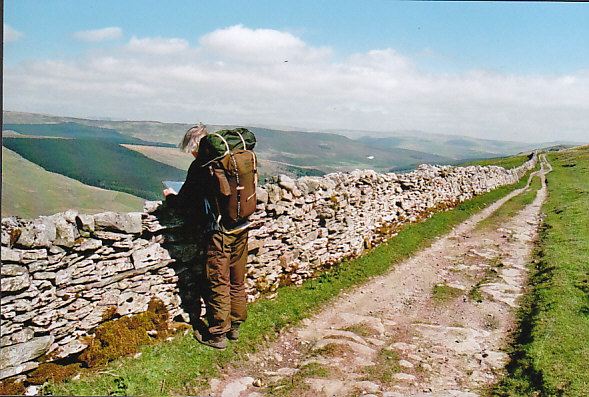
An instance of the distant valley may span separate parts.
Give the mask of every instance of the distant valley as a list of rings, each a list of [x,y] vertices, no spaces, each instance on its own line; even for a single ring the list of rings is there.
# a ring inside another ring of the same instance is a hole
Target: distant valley
[[[29,216],[26,208],[36,208],[36,214],[49,214],[62,210],[51,200],[43,200],[47,196],[61,196],[73,208],[77,199],[65,187],[65,182],[56,180],[50,186],[33,182],[37,180],[48,180],[43,174],[62,175],[69,180],[79,181],[91,191],[98,191],[94,188],[123,192],[133,199],[122,208],[140,210],[143,199],[161,200],[162,180],[183,180],[192,157],[176,149],[176,144],[191,125],[148,121],[120,121],[83,119],[19,112],[3,111],[3,149],[2,216],[14,215]],[[292,131],[246,126],[256,134],[261,180],[282,173],[295,177],[358,169],[373,169],[381,172],[410,170],[422,163],[457,164],[476,159],[505,156],[531,150],[535,146],[514,142],[491,141],[464,137],[450,137],[424,133],[411,136],[398,133],[385,137],[373,136],[363,131],[323,132]],[[236,126],[223,125],[208,125],[210,131]],[[27,186],[28,195],[18,191],[17,186]],[[112,209],[112,203],[106,200],[103,210]],[[354,135],[356,140],[344,135]]]

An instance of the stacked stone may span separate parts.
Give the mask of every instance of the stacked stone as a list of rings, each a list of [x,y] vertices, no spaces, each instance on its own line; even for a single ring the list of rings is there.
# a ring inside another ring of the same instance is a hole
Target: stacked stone
[[[193,285],[182,283],[193,278],[186,270],[203,258],[202,245],[196,243],[198,235],[183,219],[157,202],[147,202],[143,213],[107,213],[86,215],[71,211],[29,220],[14,218],[2,219],[0,380],[36,368],[38,357],[54,360],[79,352],[86,347],[82,337],[89,335],[103,320],[103,314],[109,306],[122,316],[144,312],[150,299],[157,298],[164,302],[171,318],[189,319],[184,307],[189,303],[198,305],[198,294]],[[250,217],[253,224],[250,234],[247,278],[246,283],[249,302],[274,291],[282,284],[298,284],[344,259],[360,256],[363,251],[384,241],[404,223],[415,221],[500,186],[514,183],[537,163],[535,157],[514,171],[498,167],[456,167],[423,165],[413,172],[398,175],[393,173],[382,174],[369,170],[357,170],[350,173],[334,173],[321,177],[303,177],[295,180],[283,175],[258,188],[258,211]]]
[[[44,356],[51,361],[82,351],[87,345],[80,339],[102,322],[103,314],[107,307],[114,307],[121,316],[144,312],[150,299],[154,297],[161,299],[167,306],[172,316],[185,315],[180,309],[175,271],[167,266],[171,261],[170,255],[160,245],[142,238],[142,213],[130,213],[122,214],[110,212],[89,216],[70,211],[27,221],[14,218],[2,219],[1,276],[1,296],[0,380],[35,368],[39,364],[35,359]]]
[[[247,286],[249,300],[253,301],[262,294],[274,291],[282,284],[289,283],[299,284],[316,273],[345,259],[359,256],[365,249],[379,244],[404,223],[417,221],[441,208],[448,208],[503,185],[516,183],[519,177],[535,166],[535,157],[518,169],[509,171],[497,166],[482,166],[459,167],[423,165],[413,172],[400,175],[392,173],[382,174],[369,170],[357,170],[350,173],[335,173],[320,177],[305,177],[294,180],[284,175],[258,189],[258,212],[251,217],[255,225],[250,234]]]

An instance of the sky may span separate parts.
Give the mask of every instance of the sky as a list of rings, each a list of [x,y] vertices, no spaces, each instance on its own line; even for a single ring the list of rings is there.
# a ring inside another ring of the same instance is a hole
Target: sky
[[[74,117],[171,122],[286,127],[308,130],[346,130],[377,131],[383,136],[392,131],[416,131],[525,142],[575,141],[589,143],[589,4],[564,2],[488,2],[301,0],[244,1],[58,0],[4,0],[3,31],[3,109]]]

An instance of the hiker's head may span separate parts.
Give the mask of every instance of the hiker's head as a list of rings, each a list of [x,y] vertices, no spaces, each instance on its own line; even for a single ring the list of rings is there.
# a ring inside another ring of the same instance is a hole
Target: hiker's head
[[[192,127],[186,132],[181,143],[179,145],[180,149],[188,153],[192,153],[196,159],[198,152],[199,143],[202,138],[208,134],[205,126],[201,124]]]

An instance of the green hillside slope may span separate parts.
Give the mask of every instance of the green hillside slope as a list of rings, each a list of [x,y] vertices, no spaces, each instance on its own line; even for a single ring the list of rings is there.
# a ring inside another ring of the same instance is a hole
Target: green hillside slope
[[[113,129],[89,126],[73,122],[67,122],[63,123],[41,124],[3,124],[3,131],[14,131],[20,134],[24,135],[40,137],[40,136],[49,137],[104,140],[117,143],[150,145],[163,146],[171,146],[157,142],[151,142],[127,136],[119,133]]]
[[[86,119],[33,113],[10,111],[3,111],[3,118],[4,123],[13,124],[38,124],[71,123],[114,130],[124,135],[151,142],[159,142],[174,145],[178,142],[184,133],[191,126],[187,124],[166,123],[151,121],[122,121],[102,120]]]
[[[448,163],[450,159],[422,152],[402,149],[379,148],[335,134],[288,131],[281,131],[252,127],[258,139],[257,150],[261,159],[283,162],[298,166],[306,166],[316,168],[327,172],[338,171],[349,171],[357,168],[366,169],[374,169],[378,171],[387,171],[391,169],[405,169],[414,167],[422,163]]]
[[[78,180],[86,184],[111,190],[115,190],[129,193],[145,199],[156,200],[161,199],[162,180],[184,180],[186,171],[153,160],[141,154],[111,142],[105,141],[75,139],[30,138],[3,138],[3,145],[49,171],[59,173]]]
[[[194,159],[193,155],[182,151],[177,148],[148,146],[144,145],[126,145],[125,143],[124,147],[142,154],[149,158],[154,160],[182,170],[187,170]]]
[[[142,209],[144,200],[126,193],[105,190],[83,184],[75,180],[56,173],[49,172],[3,146],[2,151],[2,189],[1,206],[2,216],[19,216],[25,218],[34,218],[41,215],[47,215],[71,209],[76,209],[82,213],[96,213],[104,211],[138,211]]]
[[[532,158],[533,152],[525,154],[516,156],[508,157],[502,157],[483,160],[477,160],[465,163],[464,163],[458,165],[463,167],[473,165],[489,166],[492,165],[500,166],[506,169],[516,168]]]

